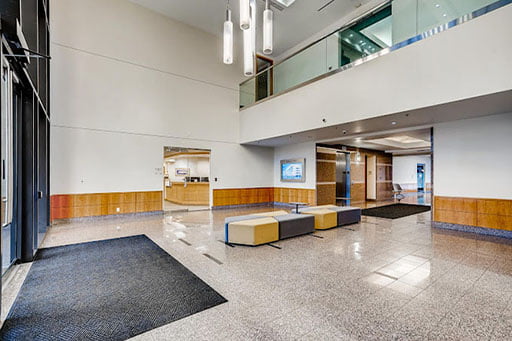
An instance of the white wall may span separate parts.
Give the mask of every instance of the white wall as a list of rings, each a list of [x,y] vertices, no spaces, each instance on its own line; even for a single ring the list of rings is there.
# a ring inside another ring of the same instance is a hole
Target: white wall
[[[295,133],[403,112],[505,91],[512,89],[512,76],[503,70],[512,70],[512,45],[502,43],[509,40],[509,34],[512,30],[512,6],[507,6],[437,35],[303,87],[245,109],[240,114],[241,142],[250,142],[262,139],[283,136]],[[476,47],[481,51],[485,51],[485,68],[474,68],[482,63],[482,53],[468,53],[468,47]],[[263,126],[261,122],[272,122]],[[322,121],[325,117],[327,124]]]
[[[274,187],[297,188],[312,189],[316,189],[316,143],[312,142],[305,142],[307,143],[294,144],[275,148],[274,157]],[[298,158],[306,158],[306,180],[304,183],[290,182],[282,182],[280,175],[280,160],[295,159]]]
[[[211,177],[219,180],[212,182],[212,188],[253,187],[265,187],[273,185],[273,149],[239,146],[238,84],[243,77],[240,65],[224,66],[221,59],[222,42],[216,37],[124,0],[53,0],[51,4],[52,56],[51,81],[52,119],[51,148],[51,194],[162,190],[162,163],[164,146],[190,147],[211,150]]]
[[[163,177],[162,166],[164,146],[181,146],[186,141],[187,147],[203,149],[211,148],[211,188],[273,187],[273,149],[239,145],[230,143],[208,142],[170,138],[148,135],[105,132],[98,130],[75,129],[52,127],[52,151],[51,155],[52,179],[52,194],[66,194],[163,190]]]
[[[409,156],[394,156],[392,161],[393,165],[393,183],[399,183],[404,190],[417,190],[417,164],[425,164],[425,186],[431,183],[431,155],[411,155]]]
[[[512,199],[512,112],[507,114],[495,115],[434,125],[434,194],[440,196],[479,198]]]

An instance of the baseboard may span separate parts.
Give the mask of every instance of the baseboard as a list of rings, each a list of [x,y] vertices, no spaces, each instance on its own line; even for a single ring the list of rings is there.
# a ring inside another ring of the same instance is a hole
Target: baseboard
[[[142,217],[162,215],[164,214],[164,211],[152,211],[148,212],[130,213],[126,213],[111,215],[92,216],[82,217],[70,218],[58,219],[54,219],[51,225],[55,226],[73,223],[84,223],[98,221],[118,219],[138,217]]]
[[[470,233],[489,236],[512,239],[512,231],[496,229],[493,228],[481,227],[449,223],[440,222],[432,221],[432,227],[442,229]]]

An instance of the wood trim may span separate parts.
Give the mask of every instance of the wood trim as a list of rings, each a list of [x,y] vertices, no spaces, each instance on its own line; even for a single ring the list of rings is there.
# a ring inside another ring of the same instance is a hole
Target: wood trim
[[[172,186],[166,186],[165,191],[165,200],[174,203],[184,205],[198,205],[209,206],[210,196],[210,184],[207,182],[188,182],[185,187],[185,183],[181,182],[172,182]]]
[[[472,198],[435,196],[433,202],[434,221],[440,222],[490,228],[505,230],[512,230],[512,200],[500,199]]]
[[[266,203],[279,202],[283,203],[298,202],[305,202],[311,205],[315,205],[316,201],[316,189],[310,189],[270,187],[263,188],[245,188],[223,189],[213,189],[213,207],[236,205],[242,205]]]
[[[52,195],[50,199],[50,203],[51,221],[58,219],[66,219],[84,217],[107,215],[113,215],[131,213],[162,211],[162,191],[146,191],[144,192],[126,192],[104,193],[70,194],[64,194]]]

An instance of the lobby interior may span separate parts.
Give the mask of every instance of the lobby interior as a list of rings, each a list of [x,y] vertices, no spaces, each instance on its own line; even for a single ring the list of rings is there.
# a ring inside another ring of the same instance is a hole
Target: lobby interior
[[[512,46],[503,43],[512,31],[512,0],[361,0],[355,1],[291,0],[14,0],[0,3],[2,139],[1,340],[507,340],[512,334],[512,160],[508,155],[512,138]]]

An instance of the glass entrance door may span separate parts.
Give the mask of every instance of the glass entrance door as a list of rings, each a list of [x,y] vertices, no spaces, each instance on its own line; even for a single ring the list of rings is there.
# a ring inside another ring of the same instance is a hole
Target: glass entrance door
[[[417,189],[419,192],[424,191],[425,185],[425,164],[419,164],[418,162],[417,167]]]
[[[1,163],[0,167],[1,189],[1,210],[0,214],[1,226],[1,244],[2,266],[2,274],[5,272],[16,258],[16,233],[13,221],[14,184],[13,179],[14,152],[13,109],[14,105],[13,96],[13,73],[6,59],[2,57],[1,64]]]

